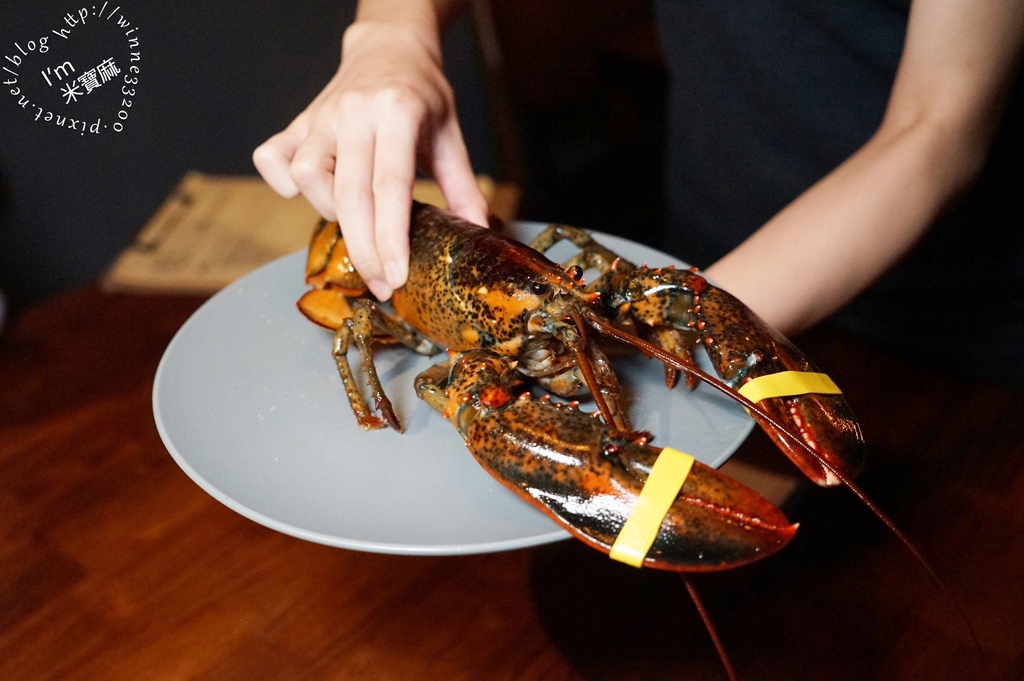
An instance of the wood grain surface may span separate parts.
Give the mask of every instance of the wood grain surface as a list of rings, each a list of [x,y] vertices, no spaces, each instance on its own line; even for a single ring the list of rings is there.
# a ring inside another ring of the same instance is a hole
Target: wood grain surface
[[[0,339],[0,679],[615,679],[723,679],[725,674],[677,576],[620,566],[574,542],[488,555],[420,558],[359,553],[312,544],[266,529],[228,510],[190,481],[167,454],[154,427],[150,393],[158,360],[173,334],[201,302],[200,298],[109,294],[90,286],[16,314]],[[954,607],[888,531],[848,492],[801,485],[785,510],[802,528],[788,550],[753,567],[694,579],[742,679],[1023,679],[1024,608],[1024,398],[1019,391],[950,379],[886,357],[837,332],[818,330],[799,342],[844,389],[866,432],[871,462],[859,482],[924,551],[963,608],[982,645],[984,662]],[[737,460],[779,468],[787,466],[765,437],[755,432],[737,454]]]

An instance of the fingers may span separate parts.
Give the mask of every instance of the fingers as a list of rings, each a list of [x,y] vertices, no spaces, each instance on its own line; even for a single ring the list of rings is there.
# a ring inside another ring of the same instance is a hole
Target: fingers
[[[253,163],[264,179],[277,193],[286,198],[291,198],[301,192],[321,215],[329,220],[337,220],[333,199],[334,169],[336,154],[336,145],[329,129],[311,129],[308,122],[312,116],[305,111],[283,131],[273,136],[253,151]]]
[[[437,181],[453,212],[475,223],[487,225],[487,204],[476,182],[455,114],[448,86],[425,77],[412,85],[330,86],[285,130],[269,139],[252,153],[254,164],[270,186],[282,196],[291,197],[301,192],[324,218],[339,221],[353,265],[376,297],[384,301],[408,278],[410,209],[418,157]]]
[[[255,149],[252,156],[253,162],[258,171],[270,187],[283,197],[288,198],[296,196],[299,190],[292,178],[291,167],[291,162],[295,152],[304,135],[300,135],[293,127],[289,128],[273,136]]]
[[[410,211],[416,169],[415,156],[419,134],[427,115],[415,102],[407,101],[402,105],[393,103],[373,118],[377,121],[375,129],[349,125],[339,134],[338,155],[341,160],[334,169],[334,203],[353,264],[363,277],[371,291],[378,299],[387,300],[394,290],[405,284],[408,275]],[[487,205],[474,176],[458,125],[453,121],[443,127],[434,144],[434,174],[453,211],[476,224],[487,225]]]
[[[334,170],[333,185],[333,198],[350,258],[371,291],[378,299],[387,300],[394,289],[405,283],[408,259],[408,233],[409,213],[415,169],[414,152],[418,123],[386,114],[371,117],[351,111],[338,132],[338,162]]]
[[[417,140],[424,112],[407,112],[407,115],[389,116],[383,119],[378,130],[373,165],[373,190],[376,249],[387,285],[393,289],[404,285],[408,276],[410,207],[415,177],[415,164]]]
[[[338,145],[330,131],[311,132],[296,150],[292,159],[290,169],[293,182],[321,216],[331,221],[339,219],[334,200],[334,189]]]
[[[434,145],[434,164],[432,169],[433,175],[448,202],[449,210],[463,218],[479,225],[488,226],[488,207],[472,169],[468,153],[456,120],[452,118],[440,130]]]

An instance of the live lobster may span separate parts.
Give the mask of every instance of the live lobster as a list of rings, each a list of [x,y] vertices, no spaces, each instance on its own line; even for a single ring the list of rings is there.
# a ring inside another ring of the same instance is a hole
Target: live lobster
[[[478,462],[497,480],[591,546],[630,564],[680,572],[730,676],[735,678],[726,653],[686,573],[730,569],[771,555],[788,544],[797,529],[781,512],[755,492],[715,470],[687,460],[652,522],[647,519],[649,538],[618,547],[664,459],[679,460],[675,451],[650,445],[651,433],[634,431],[620,401],[620,387],[608,356],[594,336],[629,346],[664,363],[669,388],[683,371],[690,385],[700,379],[740,402],[798,468],[819,485],[845,484],[898,537],[955,605],[955,601],[928,563],[902,532],[851,481],[864,463],[862,432],[843,396],[797,347],[766,325],[741,302],[694,271],[638,266],[615,255],[582,230],[553,224],[528,247],[430,206],[414,202],[411,215],[409,283],[394,292],[392,314],[370,296],[350,263],[337,223],[320,222],[312,237],[305,278],[312,287],[297,303],[309,319],[334,331],[333,356],[358,424],[367,429],[402,426],[375,372],[373,344],[397,342],[427,356],[448,350],[448,358],[419,375],[415,382],[418,395],[451,421]],[[565,398],[587,390],[598,406],[594,415],[521,391],[524,377]],[[375,405],[371,409],[356,382],[347,357],[350,344],[357,346]],[[582,250],[561,267],[540,252],[567,238]],[[694,366],[690,351],[699,345],[707,351],[718,378]],[[759,395],[746,389],[781,376],[797,377]],[[581,281],[584,269],[596,269],[599,276],[588,286]]]
[[[493,476],[597,549],[609,552],[646,483],[647,474],[661,449],[648,444],[652,435],[633,431],[620,401],[620,388],[610,360],[594,336],[613,338],[665,363],[670,379],[679,371],[706,381],[743,403],[797,464],[821,485],[852,477],[862,461],[860,430],[841,394],[774,396],[755,403],[735,390],[760,375],[783,371],[814,372],[808,358],[734,299],[692,271],[638,267],[616,257],[580,231],[551,228],[535,244],[543,249],[567,236],[583,247],[579,261],[560,267],[539,252],[481,226],[472,225],[434,207],[416,203],[411,214],[409,283],[394,292],[392,315],[368,295],[351,266],[337,224],[321,223],[312,239],[305,278],[313,287],[297,304],[308,318],[335,331],[333,355],[356,418],[364,428],[401,427],[375,372],[372,349],[375,342],[396,341],[427,355],[448,349],[451,358],[417,381],[419,394],[453,421],[472,453]],[[647,566],[680,571],[702,571],[730,568],[770,554],[787,544],[796,527],[757,494],[714,470],[694,465],[684,488],[669,510],[650,550],[638,562]],[[578,411],[545,402],[510,399],[522,376],[565,398],[586,390],[595,400],[600,418],[583,417]],[[350,343],[359,349],[375,406],[371,409],[356,382],[347,357]],[[708,349],[721,379],[713,378],[693,366],[688,349],[696,344]],[[705,527],[713,516],[718,529],[703,533],[699,541],[688,535],[701,513]],[[583,269],[596,267],[602,273],[590,286],[582,284]],[[563,460],[561,467],[540,463],[545,448]],[[473,427],[474,419],[492,422],[487,428]],[[619,511],[605,512],[612,496]],[[494,370],[494,361],[506,364],[508,372]],[[597,512],[578,511],[587,504]],[[575,511],[566,511],[568,497]]]

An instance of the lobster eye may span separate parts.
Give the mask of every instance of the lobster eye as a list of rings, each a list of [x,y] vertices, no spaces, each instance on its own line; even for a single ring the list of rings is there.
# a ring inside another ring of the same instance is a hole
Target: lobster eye
[[[567,269],[567,273],[573,280],[577,282],[581,281],[583,274],[583,269],[578,265],[573,265]]]
[[[546,283],[534,281],[531,285],[531,289],[534,294],[540,296],[546,294],[550,290],[550,286]]]

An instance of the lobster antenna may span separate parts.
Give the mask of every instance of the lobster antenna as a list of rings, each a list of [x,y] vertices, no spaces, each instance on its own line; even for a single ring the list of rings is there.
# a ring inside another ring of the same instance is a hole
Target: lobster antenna
[[[979,638],[964,609],[917,546],[898,527],[850,478],[825,459],[800,438],[768,414],[755,403],[739,393],[735,389],[681,358],[643,339],[620,330],[595,315],[587,315],[588,320],[599,329],[620,340],[665,363],[687,372],[734,399],[750,411],[757,414],[791,441],[806,451],[858,498],[865,506],[906,548],[944,595],[951,602],[968,630],[981,659],[987,669],[987,659]]]
[[[687,591],[699,614],[707,631],[710,636],[730,681],[738,681],[738,678],[715,628],[709,614],[698,595],[692,580],[685,573],[678,573],[686,587]]]
[[[828,462],[819,457],[820,463],[831,473],[837,477],[897,538],[923,568],[927,574],[954,607],[969,633],[986,671],[990,671],[987,666],[987,658],[977,633],[961,604],[940,577],[926,557],[910,539],[851,479]]]

